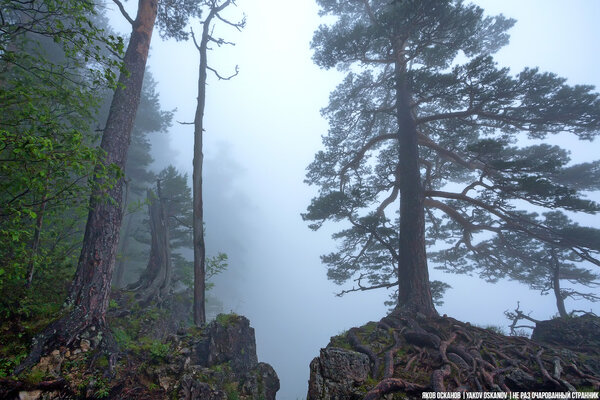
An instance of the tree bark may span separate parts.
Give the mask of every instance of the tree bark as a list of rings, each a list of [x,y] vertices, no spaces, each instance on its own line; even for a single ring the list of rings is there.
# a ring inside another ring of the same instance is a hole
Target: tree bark
[[[17,373],[33,365],[48,348],[61,345],[69,345],[76,339],[77,334],[92,327],[109,335],[106,324],[105,315],[109,300],[111,280],[114,267],[123,213],[123,178],[119,178],[115,183],[103,192],[98,191],[105,181],[96,179],[98,186],[91,195],[90,206],[81,253],[73,283],[70,290],[69,301],[73,306],[72,311],[64,317],[47,327],[34,341],[31,352],[27,358],[15,371]],[[138,0],[137,18],[133,22],[130,40],[123,61],[127,73],[121,73],[119,79],[119,87],[115,90],[100,147],[105,153],[103,164],[97,167],[97,171],[101,172],[112,164],[124,170],[131,133],[139,103],[145,68],[153,29],[157,14],[157,0]]]
[[[147,195],[148,201],[149,220],[151,235],[151,244],[150,255],[146,269],[136,284],[130,286],[131,289],[138,291],[137,297],[143,307],[152,301],[160,303],[169,292],[172,270],[170,245],[168,219],[166,213],[160,185],[160,181],[157,181],[157,196],[149,190]]]
[[[124,181],[122,177],[105,193],[92,193],[83,245],[74,282],[71,289],[71,298],[76,306],[81,306],[88,310],[92,320],[103,321],[108,302],[111,282],[123,213],[123,187]],[[102,138],[101,147],[106,153],[103,163],[105,167],[114,164],[124,171],[132,129],[140,100],[140,96],[152,33],[157,13],[157,0],[139,0],[137,17],[134,23],[129,44],[124,57],[124,65],[128,72],[120,75],[119,86],[114,93],[105,129]],[[105,200],[102,195],[109,195],[110,201]]]
[[[555,296],[557,308],[559,313],[560,317],[564,318],[568,318],[568,314],[565,307],[564,298],[561,292],[560,281],[560,264],[558,259],[554,250],[551,251],[553,266],[553,271],[552,269],[553,277],[553,291]]]
[[[196,41],[194,35],[194,42],[199,52],[200,60],[199,67],[198,90],[197,106],[194,121],[194,148],[193,171],[193,236],[194,258],[194,303],[193,312],[195,325],[200,326],[206,323],[205,299],[206,283],[206,276],[205,265],[206,253],[204,237],[203,205],[202,188],[203,153],[203,121],[206,98],[206,85],[208,65],[207,58],[208,43],[211,39],[209,30],[212,19],[222,10],[230,4],[232,0],[227,0],[217,7],[217,1],[212,4],[208,15],[204,22],[200,46]]]
[[[115,275],[114,279],[113,286],[120,289],[124,286],[124,276],[126,261],[125,255],[127,254],[129,246],[131,229],[132,224],[133,214],[129,214],[126,218],[125,228],[124,233],[122,236],[122,243],[120,251],[121,256],[118,262],[115,267]],[[126,208],[127,204],[124,205]]]
[[[400,174],[400,223],[398,273],[399,288],[398,295],[398,308],[410,312],[419,312],[427,316],[433,316],[437,315],[432,299],[428,273],[425,239],[424,204],[424,194],[421,182],[419,160],[418,137],[415,120],[410,107],[411,99],[406,76],[406,62],[404,58],[402,39],[396,39],[394,43],[396,99],[396,115],[398,127],[398,143]]]
[[[212,9],[203,25],[203,30],[200,44],[198,48],[200,58],[199,69],[197,105],[194,122],[194,147],[193,170],[193,185],[192,189],[193,199],[193,237],[194,259],[194,297],[193,316],[195,325],[200,326],[206,323],[205,298],[205,263],[206,253],[204,237],[203,205],[202,188],[203,160],[203,121],[206,97],[207,63],[207,47],[209,39],[209,25],[214,14]]]

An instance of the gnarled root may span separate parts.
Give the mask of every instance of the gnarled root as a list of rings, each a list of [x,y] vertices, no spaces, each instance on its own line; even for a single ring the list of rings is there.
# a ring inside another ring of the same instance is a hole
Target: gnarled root
[[[379,399],[385,395],[391,393],[402,391],[404,393],[415,394],[423,392],[427,388],[424,386],[405,381],[401,379],[397,378],[386,378],[378,383],[375,387],[368,392],[362,400],[375,400]]]

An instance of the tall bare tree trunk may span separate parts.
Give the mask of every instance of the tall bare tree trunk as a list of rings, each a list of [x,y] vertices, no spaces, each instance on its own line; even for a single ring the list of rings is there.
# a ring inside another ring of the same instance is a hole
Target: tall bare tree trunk
[[[80,258],[69,298],[73,306],[72,311],[64,317],[48,326],[34,341],[30,354],[14,372],[18,373],[33,365],[43,353],[61,345],[68,346],[76,339],[78,334],[92,327],[97,331],[104,331],[103,340],[110,336],[106,328],[105,315],[109,300],[111,280],[115,261],[123,212],[123,178],[103,192],[93,191],[90,201],[90,206]],[[119,86],[115,91],[100,146],[105,153],[103,164],[97,168],[100,171],[112,164],[124,170],[132,130],[138,106],[152,33],[157,14],[157,0],[139,0],[136,19],[132,23],[132,31],[129,44],[123,60],[127,73],[120,73]],[[97,185],[102,185],[103,181],[97,181]]]
[[[206,98],[206,85],[208,65],[207,58],[208,43],[211,39],[218,44],[224,43],[210,37],[210,24],[214,17],[231,3],[231,0],[227,0],[217,6],[217,2],[213,2],[208,15],[203,23],[202,37],[199,46],[192,33],[200,58],[199,69],[197,105],[194,122],[194,148],[193,171],[193,235],[194,257],[194,303],[193,312],[195,325],[200,326],[206,323],[205,299],[206,281],[205,265],[206,253],[204,237],[203,205],[202,188],[203,152],[203,121]],[[240,24],[229,24],[239,29]],[[221,80],[230,78],[223,78],[219,76]],[[210,70],[216,73],[215,69]]]
[[[197,105],[194,122],[194,147],[193,170],[193,185],[192,189],[193,199],[193,237],[194,259],[194,297],[193,316],[195,325],[200,326],[206,323],[205,298],[205,262],[206,254],[204,236],[203,205],[202,186],[203,160],[203,121],[205,106],[207,71],[207,48],[209,37],[209,31],[210,19],[212,19],[212,10],[203,26],[203,31],[200,44],[198,48],[200,55]]]
[[[399,164],[400,168],[400,222],[398,276],[399,285],[398,296],[398,309],[414,312],[419,312],[427,316],[433,316],[437,315],[432,298],[428,272],[425,239],[424,204],[424,192],[421,184],[419,160],[418,138],[416,125],[411,108],[411,98],[407,83],[406,72],[406,63],[403,52],[404,44],[398,39],[394,45],[395,58],[396,112],[398,127]]]

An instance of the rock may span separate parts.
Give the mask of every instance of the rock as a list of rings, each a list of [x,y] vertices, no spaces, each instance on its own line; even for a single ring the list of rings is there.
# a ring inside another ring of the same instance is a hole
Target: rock
[[[208,383],[202,382],[196,379],[191,375],[184,375],[181,380],[181,387],[178,398],[182,400],[227,400],[227,396],[223,391],[212,388]]]
[[[21,400],[37,400],[41,398],[42,392],[41,390],[36,390],[32,391],[23,391],[19,392],[19,396],[18,399]]]
[[[64,359],[63,358],[58,350],[54,350],[49,356],[41,357],[39,362],[34,368],[39,371],[49,376],[58,377],[60,376],[61,368]]]
[[[367,355],[355,351],[332,347],[330,348],[321,349],[320,356],[314,359],[310,365],[310,375],[308,395],[308,400],[317,399],[327,399],[336,400],[362,398],[364,395],[364,391],[356,390],[367,380],[370,369],[370,362]]]
[[[257,367],[257,371],[264,388],[264,400],[275,400],[277,391],[280,389],[280,382],[276,372],[270,364],[260,362]]]
[[[270,365],[258,362],[254,331],[247,318],[233,314],[223,315],[203,328],[194,327],[183,331],[179,328],[179,334],[167,333],[163,339],[152,342],[159,350],[168,349],[168,354],[154,358],[151,353],[153,348],[147,345],[125,351],[113,371],[109,371],[109,355],[101,354],[97,357],[87,357],[94,347],[94,337],[81,338],[74,343],[74,349],[64,348],[52,351],[33,368],[39,370],[42,381],[35,383],[17,380],[0,380],[0,399],[23,400],[62,400],[80,398],[96,398],[100,395],[116,399],[171,399],[194,400],[274,400],[280,385],[276,372]],[[150,328],[145,328],[146,332],[158,332]],[[97,361],[90,364],[92,358]]]
[[[518,368],[514,368],[508,372],[505,376],[506,382],[513,391],[527,391],[536,384],[536,379],[531,375]]]
[[[274,370],[269,364],[263,363],[259,363],[255,369],[248,373],[240,379],[239,392],[242,397],[250,399],[256,399],[275,400],[276,394],[280,387],[280,382]]]
[[[230,367],[237,373],[245,373],[256,367],[258,364],[254,329],[251,327],[248,319],[242,316],[232,315],[224,316],[221,314],[205,328],[205,335],[206,339],[197,344],[195,357],[192,359],[192,363],[202,365],[209,367],[225,363],[229,363]]]
[[[553,345],[558,345],[572,350],[579,351],[585,350],[600,353],[600,338],[597,333],[600,332],[600,318],[592,315],[584,315],[579,317],[565,318],[559,318],[543,321],[539,321],[533,331],[531,339],[539,343],[543,343]]]
[[[85,339],[81,339],[80,346],[82,352],[86,352],[90,350],[91,344],[91,343],[89,340]]]
[[[467,324],[448,317],[433,317],[425,320],[407,313],[392,313],[377,324],[369,323],[331,338],[330,342],[310,364],[308,400],[332,400],[374,398],[382,399],[397,398],[421,398],[422,393],[441,390],[450,392],[471,391],[481,392],[498,391],[536,392],[553,391],[579,391],[600,388],[600,347],[597,336],[600,326],[597,318],[585,317],[568,321],[550,321],[547,327],[543,323],[536,336],[538,343],[522,337],[504,336],[496,332]],[[549,342],[572,346],[573,350]],[[381,367],[371,370],[372,363]]]

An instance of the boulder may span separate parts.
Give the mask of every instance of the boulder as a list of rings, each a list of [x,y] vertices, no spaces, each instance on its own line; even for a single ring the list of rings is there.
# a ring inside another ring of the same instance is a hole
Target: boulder
[[[329,399],[333,400],[352,399],[358,399],[364,397],[364,391],[358,390],[367,380],[370,370],[370,362],[367,355],[355,351],[339,348],[332,347],[321,349],[320,356],[314,359],[310,365],[310,375],[308,395],[308,399]]]

